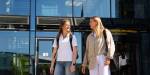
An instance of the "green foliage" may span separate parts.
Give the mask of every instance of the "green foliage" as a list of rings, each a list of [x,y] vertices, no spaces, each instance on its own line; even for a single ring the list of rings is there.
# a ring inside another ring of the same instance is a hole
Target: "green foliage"
[[[27,56],[19,55],[13,57],[13,61],[12,68],[14,75],[29,75],[29,60]]]

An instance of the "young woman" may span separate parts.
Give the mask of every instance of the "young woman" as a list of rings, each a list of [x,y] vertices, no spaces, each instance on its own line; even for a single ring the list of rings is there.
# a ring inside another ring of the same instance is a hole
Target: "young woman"
[[[115,49],[114,41],[111,33],[108,29],[105,29],[102,23],[100,18],[95,16],[91,18],[90,21],[90,27],[92,31],[88,36],[86,42],[86,50],[82,66],[82,72],[85,73],[85,69],[88,64],[88,66],[90,75],[110,75],[110,68],[109,70],[110,59],[114,58],[113,57],[113,56]],[[107,54],[105,49],[106,47],[105,39],[103,33],[104,29],[105,31],[107,36],[107,40],[106,40],[107,42],[108,48],[108,52]]]
[[[63,20],[62,22],[61,20],[59,31],[57,36],[55,40],[54,39],[53,47],[52,60],[50,69],[50,73],[53,73],[54,71],[54,75],[75,75],[75,66],[76,62],[77,50],[77,41],[75,35],[74,36],[71,32],[71,28],[70,21],[68,20]],[[53,65],[56,63],[56,66]],[[69,39],[72,38],[71,40]],[[54,69],[55,66],[55,71]],[[71,41],[73,42],[70,42]]]

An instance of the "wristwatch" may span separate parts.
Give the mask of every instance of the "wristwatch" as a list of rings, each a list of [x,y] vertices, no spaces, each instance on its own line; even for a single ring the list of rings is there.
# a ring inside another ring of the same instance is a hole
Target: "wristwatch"
[[[73,63],[74,67],[76,64],[77,63]]]

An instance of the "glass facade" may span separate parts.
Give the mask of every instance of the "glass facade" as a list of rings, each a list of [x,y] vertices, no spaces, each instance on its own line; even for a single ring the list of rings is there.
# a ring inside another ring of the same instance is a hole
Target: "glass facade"
[[[0,75],[28,75],[32,73],[32,69],[31,69],[33,65],[31,67],[31,63],[32,64],[30,60],[31,60],[30,55],[32,55],[34,54],[34,50],[31,50],[30,52],[30,35],[31,37],[29,30],[30,32],[30,23],[29,19],[30,13],[30,0],[0,0],[0,35],[2,35],[0,38],[0,58]]]
[[[1,47],[0,48],[0,52],[6,52],[19,53],[28,54],[29,52],[29,32],[17,31],[0,31],[0,35],[4,35],[0,37],[0,41],[2,41],[0,43]]]
[[[142,0],[100,0],[102,1],[96,0],[54,0],[56,1],[50,0],[35,0],[36,10],[36,15],[39,16],[65,16],[72,17],[70,16],[82,17],[99,16],[103,17],[104,18],[111,18],[109,17],[116,18],[148,18],[149,16],[149,12],[147,9],[149,1],[145,0],[141,1]],[[0,12],[1,15],[30,15],[30,7],[31,5],[30,0],[0,0],[1,1],[0,6],[1,6],[0,9],[1,9]]]
[[[99,16],[107,18],[111,16],[110,15],[111,13],[112,17],[116,17],[116,10],[115,12],[116,8],[117,8],[115,2],[116,4],[116,0],[112,0],[110,3],[110,0],[100,0],[102,1],[96,0],[54,0],[56,1],[50,0],[52,1],[46,0],[37,0],[37,16],[66,16],[70,17],[73,16],[80,17],[84,16],[85,17],[89,17],[95,15],[95,16]],[[111,12],[110,14],[110,10],[112,10]],[[111,3],[111,8],[110,6]],[[72,13],[73,11],[73,15]]]
[[[0,41],[0,75],[33,75],[44,74],[44,70],[48,75],[49,71],[49,65],[51,61],[52,45],[53,41],[57,34],[58,29],[60,20],[65,19],[69,19],[71,22],[73,31],[77,38],[78,46],[78,51],[79,57],[77,61],[77,75],[81,74],[80,70],[85,50],[85,44],[86,38],[90,31],[88,26],[89,17],[94,16],[100,16],[104,22],[104,26],[105,25],[109,27],[113,33],[116,46],[116,51],[121,53],[120,45],[127,45],[126,51],[129,58],[129,68],[126,72],[126,75],[141,75],[139,74],[149,75],[149,68],[148,66],[149,62],[148,53],[150,48],[148,46],[150,42],[149,37],[149,22],[143,20],[148,19],[150,14],[148,9],[150,1],[146,0],[0,0],[0,36],[1,34]],[[136,21],[136,19],[142,20],[143,21]],[[131,22],[127,21],[131,19]],[[142,25],[146,23],[148,25]],[[125,18],[126,20],[121,20]],[[137,23],[134,25],[131,24]],[[142,28],[144,29],[139,29]],[[34,62],[37,61],[39,62]]]

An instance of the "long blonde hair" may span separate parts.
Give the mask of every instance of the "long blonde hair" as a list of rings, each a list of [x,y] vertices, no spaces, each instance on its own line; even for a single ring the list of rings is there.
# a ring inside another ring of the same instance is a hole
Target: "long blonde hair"
[[[101,17],[95,16],[91,17],[91,19],[95,21],[96,22],[97,22],[96,28],[95,29],[96,37],[100,37],[102,35],[104,28],[104,27],[100,18]]]

